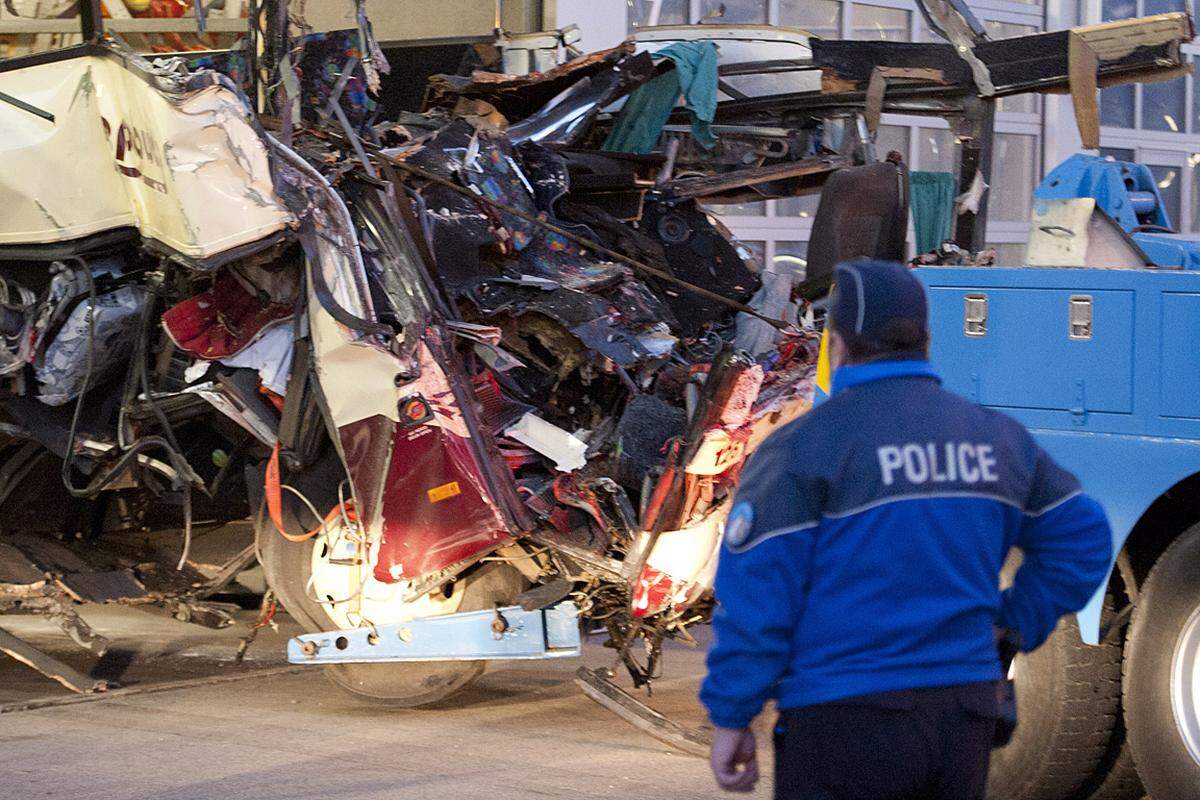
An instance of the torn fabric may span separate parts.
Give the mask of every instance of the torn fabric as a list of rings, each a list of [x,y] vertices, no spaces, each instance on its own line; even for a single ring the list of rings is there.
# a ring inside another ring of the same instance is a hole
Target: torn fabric
[[[633,92],[619,114],[602,150],[643,154],[653,152],[665,125],[681,94],[692,121],[692,135],[703,148],[712,149],[717,141],[710,128],[716,112],[718,81],[716,44],[711,41],[675,43],[655,53],[655,58],[666,58],[674,64],[674,68],[646,83]]]
[[[247,291],[231,272],[223,271],[210,288],[193,297],[179,303],[163,313],[162,324],[168,335],[180,349],[196,357],[208,360],[224,359],[237,353],[247,347],[271,325],[291,317],[293,310],[291,303],[265,302]]]
[[[147,297],[145,290],[136,286],[124,286],[114,291],[96,296],[93,314],[91,300],[87,299],[75,306],[60,329],[56,332],[36,365],[35,373],[40,386],[38,398],[44,403],[55,406],[67,403],[88,389],[120,373],[128,363],[136,334],[139,319]]]
[[[910,206],[913,219],[917,253],[925,253],[935,249],[944,241],[950,238],[954,212],[955,192],[955,177],[949,172],[914,171],[909,173],[910,189]]]

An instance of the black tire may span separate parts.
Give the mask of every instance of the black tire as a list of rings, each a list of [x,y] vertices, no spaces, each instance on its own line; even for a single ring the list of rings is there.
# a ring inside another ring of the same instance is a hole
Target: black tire
[[[1080,796],[1084,800],[1140,800],[1145,796],[1146,791],[1138,775],[1123,722],[1119,720],[1107,753],[1099,769],[1096,777]]]
[[[1177,652],[1186,629],[1200,618],[1200,524],[1188,529],[1159,557],[1143,585],[1131,621],[1125,650],[1124,713],[1132,755],[1143,783],[1154,800],[1195,800],[1200,794],[1200,754],[1189,753],[1173,703],[1172,673]],[[1181,684],[1199,691],[1194,682]]]
[[[321,670],[334,685],[359,698],[375,704],[399,707],[415,707],[437,702],[463,689],[484,672],[487,661],[449,661],[441,662],[330,665]],[[260,513],[257,526],[260,559],[266,581],[286,610],[308,632],[331,630],[333,623],[320,605],[309,598],[306,589],[312,569],[311,558],[312,542],[295,543],[287,541],[274,530],[270,521]],[[458,582],[456,590],[464,593],[459,611],[481,610],[494,607],[497,602],[507,605],[526,587],[522,574],[507,563],[486,564]]]
[[[1009,745],[993,752],[987,796],[990,800],[1073,800],[1097,771],[1111,739],[1119,714],[1121,648],[1113,643],[1092,646],[1082,643],[1074,615],[1064,618],[1045,644],[1030,654],[1019,655],[1014,665],[1018,710],[1018,727]]]

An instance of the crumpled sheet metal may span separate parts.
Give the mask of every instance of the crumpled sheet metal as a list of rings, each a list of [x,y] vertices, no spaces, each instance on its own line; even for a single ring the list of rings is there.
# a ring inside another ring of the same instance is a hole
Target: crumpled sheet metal
[[[376,338],[338,323],[322,306],[314,288],[315,272],[320,271],[322,280],[329,289],[333,301],[352,314],[367,321],[376,319],[354,224],[345,205],[325,178],[293,151],[272,139],[272,148],[281,158],[275,163],[282,194],[297,211],[307,258],[308,319],[318,375],[323,386],[338,386],[340,391],[324,393],[329,414],[338,429],[373,418],[398,420],[396,376],[413,370],[411,361],[402,359]]]
[[[986,81],[998,96],[1028,91],[1051,92],[1069,89],[1069,39],[1077,36],[1096,52],[1100,86],[1175,76],[1175,71],[1186,64],[1180,45],[1191,41],[1194,33],[1190,16],[1183,13],[1170,13],[976,43],[972,48],[973,64],[959,58],[953,44],[864,41],[812,40],[813,61],[822,71],[822,92],[831,93],[865,90],[876,67],[932,68],[942,71],[947,95],[968,90],[990,95],[973,77],[972,69],[986,68]]]
[[[676,277],[742,302],[748,301],[760,286],[760,278],[748,268],[738,247],[720,221],[701,210],[693,200],[675,202],[668,197],[648,198],[640,225],[644,230],[657,232],[670,272]],[[708,324],[725,317],[728,312],[725,306],[707,298],[677,289],[671,285],[648,278],[645,282],[657,290],[678,321],[679,329],[684,336],[698,336]]]
[[[48,72],[44,64],[0,73],[0,90],[25,98],[56,116],[52,125],[8,104],[0,107],[6,134],[0,148],[7,169],[0,179],[0,204],[7,210],[0,222],[0,244],[61,241],[135,224],[144,236],[194,262],[202,262],[228,250],[264,239],[288,226],[293,219],[274,192],[266,150],[251,123],[249,111],[235,92],[216,81],[196,80],[188,91],[170,92],[152,75],[144,79],[123,63],[126,53],[109,57],[87,56],[58,63]]]
[[[524,75],[509,75],[478,71],[467,77],[447,75],[435,75],[430,78],[427,89],[425,108],[439,107],[453,108],[460,96],[486,100],[509,120],[521,120],[543,108],[559,94],[584,77],[589,77],[609,68],[634,52],[634,45],[630,40],[612,49],[599,51],[575,59],[546,72],[535,72]]]
[[[488,491],[484,477],[486,465],[480,464],[470,442],[470,434],[447,377],[424,343],[420,348],[421,376],[401,389],[400,407],[406,409],[416,402],[429,411],[427,418],[414,420],[407,412],[393,428],[389,463],[382,488],[379,548],[374,574],[378,581],[392,583],[441,569],[511,538],[505,520]],[[347,456],[352,475],[379,469],[374,465],[358,465]]]
[[[511,140],[518,143],[528,141],[547,144],[566,145],[574,144],[587,133],[592,123],[602,110],[631,90],[641,86],[655,76],[654,62],[648,54],[643,53],[626,59],[609,69],[580,79],[535,113],[508,127],[507,133]]]
[[[499,274],[495,267],[482,260],[484,248],[494,248],[500,251],[522,247],[533,238],[535,226],[510,215],[504,216],[459,194],[434,184],[420,188],[420,196],[431,222],[431,249],[437,261],[439,275],[453,292],[468,286],[481,276]],[[465,120],[455,120],[418,145],[390,152],[394,157],[402,158],[445,178],[455,179],[460,175],[481,193],[532,213],[537,210],[508,159],[515,153],[503,137],[475,129]]]
[[[531,313],[548,317],[559,323],[589,349],[624,367],[664,355],[674,348],[677,340],[662,328],[661,316],[654,317],[652,309],[662,306],[644,286],[634,280],[622,284],[628,295],[591,293],[562,288],[551,291],[537,290],[505,283],[486,282],[476,288],[473,298],[484,315],[506,315],[518,317]]]
[[[379,582],[394,583],[441,569],[510,537],[504,518],[488,492],[484,472],[471,445],[469,430],[456,403],[447,377],[424,342],[418,346],[419,377],[398,387],[394,381],[395,367],[386,366],[379,349],[363,343],[346,343],[329,351],[320,344],[332,334],[332,320],[318,308],[310,313],[318,356],[316,367],[335,422],[362,524],[370,541],[379,543],[373,573]],[[427,408],[429,413],[414,420],[408,409]]]
[[[272,150],[279,158],[274,163],[277,190],[294,212],[299,223],[300,239],[309,267],[320,270],[319,278],[310,272],[307,285],[311,290],[318,282],[328,289],[332,299],[342,309],[361,320],[374,321],[376,316],[356,227],[345,202],[325,177],[294,151],[273,138],[267,138]],[[340,325],[346,339],[356,341],[364,338],[369,334]],[[315,307],[320,307],[320,297],[314,294]]]
[[[309,293],[309,324],[316,360],[316,371],[322,386],[338,388],[324,391],[330,418],[338,428],[375,417],[396,421],[399,417],[396,376],[407,371],[407,366],[385,348],[373,343],[359,340],[321,308],[315,297]]]
[[[713,587],[723,526],[729,510],[729,504],[725,504],[695,525],[679,530],[662,532],[647,560],[646,566],[633,587],[633,615],[640,618],[652,615],[672,607],[688,606]],[[649,533],[643,533],[638,545],[639,550],[648,544]]]
[[[352,29],[309,34],[298,42],[301,55],[296,71],[299,75],[301,113],[304,121],[311,125],[321,123],[333,91],[342,76],[343,70],[351,59],[358,59],[353,72],[346,82],[338,101],[355,132],[362,132],[374,114],[377,104],[368,92],[374,79],[377,90],[378,74],[371,71],[375,68],[361,59],[361,32]],[[387,63],[380,51],[377,57],[385,67]]]
[[[674,316],[665,304],[625,268],[596,258],[559,234],[433,185],[421,190],[433,218],[433,244],[442,277],[454,290],[468,294],[484,315],[536,312],[558,321],[589,348],[624,366],[666,354],[676,341],[662,330],[662,322],[674,323]],[[458,120],[406,155],[413,162],[447,177],[458,175],[483,196],[520,209],[531,215],[541,213],[554,220],[554,205],[569,189],[566,161],[552,151],[530,143],[515,148],[503,134],[475,129]],[[484,258],[483,248],[489,244],[499,257]],[[572,225],[586,235],[595,236],[583,225]]]
[[[74,307],[35,365],[35,374],[39,384],[38,398],[46,404],[56,406],[68,403],[88,388],[117,375],[127,366],[142,310],[147,300],[146,292],[138,286],[125,286],[96,297],[92,329],[89,333],[89,314],[92,304],[88,298]],[[91,380],[87,384],[89,360],[89,343],[93,335]]]

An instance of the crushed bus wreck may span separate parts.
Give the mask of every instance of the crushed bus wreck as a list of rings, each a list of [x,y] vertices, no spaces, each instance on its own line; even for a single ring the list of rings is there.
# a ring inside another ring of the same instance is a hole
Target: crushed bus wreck
[[[877,160],[871,141],[884,110],[949,117],[963,143],[963,183],[978,190],[957,216],[960,246],[980,249],[993,99],[1023,91],[1073,91],[1083,130],[1094,116],[1095,86],[1167,75],[1185,67],[1178,47],[1193,35],[1182,13],[992,42],[953,3],[929,2],[929,14],[968,45],[824,42],[794,29],[682,27],[645,30],[633,42],[525,76],[480,70],[430,81],[424,110],[376,120],[370,98],[387,66],[363,16],[358,30],[292,39],[266,36],[278,4],[265,2],[251,29],[257,69],[233,69],[234,56],[141,58],[99,33],[79,47],[0,63],[4,216],[0,223],[4,459],[0,463],[0,609],[50,614],[83,644],[94,641],[71,604],[120,601],[222,624],[211,597],[257,557],[273,595],[308,632],[291,643],[290,659],[319,666],[343,689],[381,701],[413,706],[446,697],[480,674],[486,659],[556,657],[578,652],[580,625],[603,630],[637,687],[659,674],[662,642],[707,621],[722,524],[744,460],[765,437],[811,407],[817,346],[811,315],[836,261],[858,256],[903,259],[908,213],[907,168],[896,155]],[[763,267],[707,210],[712,205],[822,192],[806,274]],[[256,536],[206,574],[189,557],[193,529],[250,520]],[[337,57],[337,71],[305,66]]]

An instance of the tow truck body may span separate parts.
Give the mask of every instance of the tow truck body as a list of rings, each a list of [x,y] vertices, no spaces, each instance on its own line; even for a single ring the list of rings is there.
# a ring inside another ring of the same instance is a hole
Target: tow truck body
[[[1119,793],[1096,796],[1139,798],[1142,783],[1154,798],[1191,797],[1200,779],[1200,666],[1196,646],[1200,631],[1200,561],[1197,557],[1200,472],[1200,282],[1198,238],[1173,232],[1157,188],[1143,165],[1076,154],[1052,171],[1036,189],[1027,266],[920,268],[930,298],[932,355],[949,389],[1021,420],[1053,457],[1076,474],[1085,490],[1104,505],[1113,527],[1113,576],[1074,620],[1061,626],[1045,649],[1013,666],[1025,729],[1017,738],[1039,740],[1045,757],[1026,771],[1016,768],[1022,754],[997,752],[1004,774],[992,782],[996,796],[1051,800],[1105,787]],[[1065,676],[1086,688],[1086,704],[1076,702]],[[1072,787],[1055,762],[1089,779]],[[1075,707],[1073,734],[1057,713]],[[1111,788],[1123,780],[1127,793]]]

